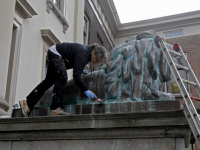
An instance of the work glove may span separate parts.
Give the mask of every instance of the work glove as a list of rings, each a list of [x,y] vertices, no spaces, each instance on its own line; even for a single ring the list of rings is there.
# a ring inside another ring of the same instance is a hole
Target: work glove
[[[83,70],[82,74],[88,74],[88,71],[87,70]]]
[[[93,99],[98,97],[92,92],[93,91],[88,90],[84,92],[87,96],[88,98]]]

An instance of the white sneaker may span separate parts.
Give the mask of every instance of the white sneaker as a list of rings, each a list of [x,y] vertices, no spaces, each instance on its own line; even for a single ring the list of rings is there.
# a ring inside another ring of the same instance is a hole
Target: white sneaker
[[[70,115],[70,113],[64,112],[65,111],[60,108],[56,108],[58,109],[52,110],[50,111],[50,115],[54,116],[61,115]]]
[[[28,114],[30,111],[29,107],[26,101],[27,100],[23,100],[19,101],[19,103],[21,107],[23,116],[26,117],[28,117]]]

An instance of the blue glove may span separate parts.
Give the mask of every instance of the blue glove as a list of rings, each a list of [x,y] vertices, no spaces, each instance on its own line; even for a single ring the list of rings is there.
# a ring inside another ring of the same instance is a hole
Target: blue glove
[[[83,70],[82,74],[88,74],[88,71],[87,70]]]
[[[94,93],[89,90],[88,90],[84,92],[87,96],[88,98],[93,99],[98,97],[94,94]]]

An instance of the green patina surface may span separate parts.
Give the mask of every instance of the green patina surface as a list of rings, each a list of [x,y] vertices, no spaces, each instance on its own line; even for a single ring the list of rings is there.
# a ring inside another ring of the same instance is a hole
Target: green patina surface
[[[165,100],[172,100],[176,99],[171,95],[173,94],[163,92],[164,88],[164,83],[172,79],[172,74],[167,64],[167,62],[161,50],[155,42],[154,40],[157,35],[154,31],[147,31],[133,37],[130,37],[126,42],[119,45],[113,48],[110,52],[110,59],[108,65],[104,65],[97,71],[93,72],[93,75],[89,74],[82,76],[83,79],[88,88],[96,94],[98,98],[103,99],[105,104],[112,103],[134,102],[143,101],[147,101],[156,100],[160,101]],[[98,104],[98,102],[89,100],[86,96],[75,84],[74,80],[70,80],[67,85],[63,99],[63,105],[67,105],[94,104]],[[50,106],[51,102],[52,87],[43,97],[41,101],[36,106]],[[171,45],[167,44],[168,48],[172,49]],[[109,109],[109,105],[105,106]]]

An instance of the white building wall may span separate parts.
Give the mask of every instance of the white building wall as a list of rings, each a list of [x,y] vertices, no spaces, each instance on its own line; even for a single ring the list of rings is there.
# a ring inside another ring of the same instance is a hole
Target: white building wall
[[[8,67],[10,51],[11,41],[13,21],[14,14],[15,2],[13,1],[2,0],[2,4],[0,6],[0,22],[1,20],[0,27],[0,34],[1,32],[0,40],[1,44],[0,42],[0,71],[1,69],[0,78],[0,95],[5,98],[6,87],[6,83]],[[8,8],[9,5],[9,10]]]
[[[49,14],[47,11],[47,4],[46,0],[35,1],[31,0],[26,0],[38,15],[35,15],[30,18],[25,18],[21,16],[21,12],[16,11],[16,14],[18,14],[22,24],[22,32],[20,45],[19,63],[18,68],[15,98],[13,102],[8,102],[10,106],[10,112],[11,114],[12,105],[20,100],[25,99],[28,94],[32,91],[34,87],[40,83],[43,79],[45,56],[46,55],[44,50],[51,46],[42,38],[41,30],[47,29],[51,31],[60,42],[74,42],[83,43],[83,31],[84,9],[84,1],[76,0],[62,0],[66,6],[61,8],[65,8],[63,16],[64,16],[69,24],[69,28],[67,30],[65,34],[63,31],[63,24],[52,9]],[[7,82],[10,53],[12,35],[13,25],[13,20],[15,13],[15,1],[1,0],[0,3],[0,17],[1,21],[0,28],[0,43],[1,47],[0,56],[0,68],[2,71],[0,74],[0,91],[1,99],[5,99],[6,88]],[[68,70],[68,79],[72,79],[73,70]]]
[[[8,72],[9,61],[11,42],[12,33],[13,23],[14,13],[15,5],[15,1],[1,0],[0,9],[0,50],[0,71],[1,69],[0,76],[0,116],[3,116],[8,114],[5,112],[9,105],[5,102],[8,101],[5,99],[6,95],[6,88]]]
[[[43,0],[39,2],[30,0],[28,1],[38,14],[31,19],[25,19],[23,22],[24,29],[23,27],[21,50],[19,69],[18,79],[17,81],[16,102],[21,99],[25,99],[27,95],[36,85],[42,81],[42,73],[43,65],[42,67],[43,57],[43,49],[44,43],[43,39],[41,35],[41,29],[50,29],[61,42],[77,42],[82,43],[83,25],[83,17],[76,18],[74,15],[80,16],[80,11],[84,14],[84,7],[83,2],[73,1],[67,0],[66,20],[69,22],[69,27],[65,35],[63,32],[63,25],[58,18],[54,12],[47,13],[46,8],[46,2],[47,1]],[[75,14],[76,4],[80,9],[81,5],[83,7]],[[72,69],[68,73],[68,78],[71,79],[72,77]],[[74,41],[74,36],[77,36],[80,40]],[[74,22],[79,24],[75,30]]]
[[[183,36],[188,36],[200,34],[200,25],[192,25],[194,26],[190,26],[181,28],[176,28],[169,30],[156,31],[158,35],[161,35],[159,36],[164,37],[164,32],[172,31],[177,30],[183,29]],[[123,37],[115,38],[114,41],[115,46],[119,45],[120,44],[125,42],[130,36],[126,36],[128,37]],[[134,35],[133,35],[131,36],[136,36]]]

